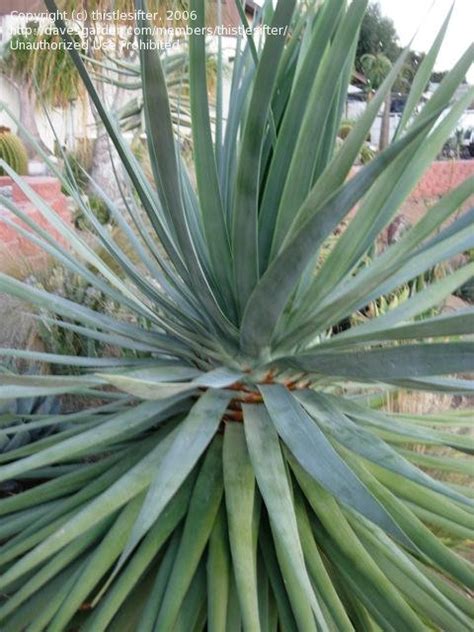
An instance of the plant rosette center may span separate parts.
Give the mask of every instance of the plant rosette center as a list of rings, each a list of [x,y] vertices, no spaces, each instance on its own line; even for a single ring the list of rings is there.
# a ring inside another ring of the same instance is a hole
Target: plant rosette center
[[[310,388],[312,383],[306,374],[300,374],[290,378],[278,380],[274,371],[269,371],[262,380],[254,383],[248,382],[238,381],[230,385],[227,390],[238,392],[238,395],[231,400],[227,410],[223,418],[223,422],[238,422],[243,423],[244,420],[243,415],[242,406],[246,404],[250,405],[263,404],[264,400],[258,388],[259,386],[264,385],[280,384],[284,386],[290,391],[304,390]]]

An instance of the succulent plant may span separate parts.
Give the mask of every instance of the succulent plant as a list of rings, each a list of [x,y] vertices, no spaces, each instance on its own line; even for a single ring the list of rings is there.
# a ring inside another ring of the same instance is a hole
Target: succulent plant
[[[4,160],[17,174],[22,175],[27,174],[28,168],[28,157],[26,149],[21,139],[8,128],[0,125],[0,160]],[[5,171],[0,165],[0,176],[6,175]]]
[[[97,340],[146,353],[146,358],[67,356],[3,349],[2,354],[82,368],[80,376],[1,376],[0,396],[68,393],[94,402],[67,418],[73,424],[40,442],[0,455],[0,480],[49,472],[46,482],[0,503],[0,530],[6,540],[0,553],[0,625],[6,630],[33,629],[94,631],[294,631],[442,630],[470,632],[472,605],[465,590],[473,587],[472,565],[452,545],[472,537],[473,489],[437,479],[418,467],[420,453],[413,443],[456,450],[461,457],[438,458],[444,468],[457,473],[471,467],[461,453],[474,450],[472,438],[449,430],[472,422],[472,415],[453,412],[427,418],[379,411],[373,402],[390,389],[472,392],[473,382],[459,376],[474,371],[474,310],[415,320],[472,276],[473,264],[454,271],[383,314],[332,335],[335,324],[456,253],[474,247],[473,211],[445,224],[474,191],[474,179],[466,181],[437,204],[414,227],[365,266],[360,265],[474,97],[472,90],[456,98],[456,91],[474,60],[474,45],[468,49],[418,115],[416,109],[432,71],[449,20],[418,68],[404,114],[392,143],[350,179],[348,175],[373,122],[404,63],[407,50],[394,65],[338,152],[334,151],[361,23],[369,0],[298,3],[294,0],[268,1],[259,17],[274,30],[258,45],[251,39],[237,46],[228,113],[217,88],[216,123],[211,125],[206,77],[205,1],[189,0],[196,17],[189,44],[189,81],[195,177],[191,177],[177,148],[163,68],[142,19],[138,20],[145,123],[155,187],[149,183],[100,97],[77,50],[70,53],[128,174],[127,218],[111,203],[110,214],[135,248],[139,263],[132,261],[71,187],[71,195],[84,209],[100,241],[124,272],[117,275],[85,241],[44,204],[40,209],[70,243],[66,251],[37,225],[29,237],[135,316],[134,321],[112,317],[0,274],[0,289],[70,320],[62,326]],[[346,217],[351,220],[322,264],[318,262],[320,249]],[[13,176],[26,194],[31,194],[28,184]],[[53,0],[44,0],[50,12],[58,10]],[[63,21],[56,21],[70,43]],[[18,216],[22,211],[2,200]]]
[[[38,428],[28,423],[30,417],[53,415],[59,413],[60,407],[59,399],[53,396],[40,396],[36,397],[15,399],[8,401],[2,401],[0,404],[0,419],[2,419],[2,434],[0,437],[0,453],[4,453],[18,448],[29,443],[36,441],[49,435],[54,430],[54,426],[41,426]]]
[[[14,399],[0,402],[0,422],[1,426],[0,441],[0,455],[16,450],[47,437],[56,430],[56,425],[45,421],[47,416],[56,416],[60,410],[60,402],[58,398],[53,396],[40,396],[36,397]],[[0,495],[16,493],[23,490],[22,482],[14,480],[0,482]]]

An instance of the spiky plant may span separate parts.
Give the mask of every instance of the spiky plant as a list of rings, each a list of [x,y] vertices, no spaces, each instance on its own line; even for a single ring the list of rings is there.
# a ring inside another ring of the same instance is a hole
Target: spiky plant
[[[0,159],[4,161],[19,175],[23,175],[27,174],[28,168],[28,157],[26,149],[21,139],[8,128],[4,126],[0,126]],[[5,170],[0,167],[0,176],[5,176]]]
[[[41,396],[29,398],[21,398],[14,400],[2,401],[0,408],[0,419],[3,425],[11,426],[12,430],[11,434],[3,433],[0,439],[0,452],[8,452],[31,442],[39,440],[54,431],[54,426],[48,425],[46,427],[37,429],[31,428],[28,423],[30,418],[35,416],[57,414],[59,411],[59,399],[52,396],[46,397]],[[5,490],[0,485],[0,494]]]
[[[0,397],[70,393],[94,399],[89,409],[31,422],[60,428],[53,436],[2,455],[1,480],[42,473],[43,483],[1,502],[1,630],[167,631],[372,630],[470,630],[472,567],[454,548],[472,535],[472,487],[435,480],[415,464],[464,474],[470,465],[459,453],[473,451],[472,438],[448,430],[473,421],[467,412],[420,417],[385,413],[374,406],[385,388],[472,393],[473,383],[461,375],[474,371],[473,310],[412,321],[472,276],[474,267],[467,266],[438,281],[380,317],[330,336],[336,323],[434,265],[474,245],[473,210],[446,226],[446,221],[474,191],[472,178],[448,195],[396,243],[363,268],[358,264],[438,151],[473,94],[452,100],[474,57],[471,45],[418,116],[412,117],[430,75],[447,26],[447,21],[419,69],[393,144],[349,180],[351,166],[408,52],[404,52],[337,153],[334,149],[361,22],[368,0],[327,0],[300,11],[294,0],[280,0],[274,11],[270,1],[261,16],[281,33],[237,46],[229,110],[225,113],[218,87],[216,134],[210,133],[204,35],[196,30],[189,40],[190,86],[196,187],[176,150],[163,72],[155,51],[142,49],[141,58],[147,137],[157,189],[148,183],[96,92],[77,54],[72,56],[119,154],[135,194],[125,198],[134,230],[110,203],[111,214],[134,245],[142,265],[135,265],[89,212],[99,238],[125,272],[119,277],[15,175],[16,182],[71,244],[68,252],[5,199],[3,203],[32,227],[18,229],[129,311],[134,318],[124,322],[2,276],[0,288],[66,318],[64,326],[112,345],[148,353],[148,358],[68,357],[4,349],[3,354],[84,367],[83,376],[3,377]],[[318,250],[355,206],[359,209],[323,264],[317,265]],[[204,0],[191,0],[198,28],[204,25]],[[429,452],[432,446],[448,446],[455,456],[443,458]],[[412,446],[427,445],[425,454]]]

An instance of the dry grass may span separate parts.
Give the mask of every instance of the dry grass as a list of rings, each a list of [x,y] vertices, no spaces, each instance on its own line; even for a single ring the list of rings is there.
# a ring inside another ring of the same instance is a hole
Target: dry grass
[[[419,391],[399,391],[387,393],[387,402],[385,407],[388,412],[397,413],[419,415],[426,415],[450,410],[453,406],[453,397],[445,394],[438,394]]]

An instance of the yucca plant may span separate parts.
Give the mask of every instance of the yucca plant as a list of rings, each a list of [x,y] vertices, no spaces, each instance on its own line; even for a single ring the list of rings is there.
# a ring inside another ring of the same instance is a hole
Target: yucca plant
[[[163,71],[155,51],[142,48],[141,65],[148,147],[157,188],[150,185],[97,94],[78,54],[72,57],[123,163],[134,195],[125,196],[128,219],[109,202],[110,213],[136,250],[140,265],[131,261],[76,194],[102,243],[124,272],[119,276],[17,176],[11,176],[71,245],[67,252],[9,201],[2,202],[29,226],[17,229],[129,311],[132,318],[123,321],[1,275],[0,289],[65,318],[61,326],[115,346],[147,353],[147,357],[79,358],[5,349],[2,354],[83,368],[82,376],[2,377],[0,398],[71,393],[92,400],[89,409],[30,421],[31,428],[56,424],[56,434],[1,455],[0,480],[41,473],[44,481],[0,504],[1,630],[167,631],[384,630],[470,630],[472,566],[454,549],[472,536],[473,492],[470,486],[435,480],[415,464],[462,474],[468,472],[472,438],[449,430],[471,424],[469,410],[424,417],[387,413],[377,408],[385,388],[470,393],[474,385],[465,375],[474,370],[474,310],[414,320],[473,276],[472,263],[437,281],[385,314],[332,336],[334,326],[367,304],[455,254],[474,246],[473,210],[445,224],[474,191],[473,178],[449,194],[395,244],[365,266],[358,265],[442,145],[474,93],[453,99],[474,57],[471,45],[418,116],[414,115],[447,29],[447,20],[420,67],[393,143],[351,179],[347,178],[374,119],[405,61],[405,50],[336,154],[334,150],[361,22],[368,0],[328,0],[302,8],[293,0],[266,4],[260,19],[280,31],[260,41],[237,42],[229,111],[224,112],[220,70],[218,76],[215,134],[211,130],[206,83],[206,53],[203,32],[195,30],[189,41],[189,72],[195,172],[193,180],[176,149]],[[319,249],[357,204],[358,210],[322,265],[317,264]],[[453,456],[422,455],[413,445],[447,446]],[[191,0],[197,28],[205,25],[204,0]]]
[[[42,415],[49,415],[59,413],[59,400],[53,396],[45,397],[41,397],[21,398],[15,400],[3,401],[0,406],[0,419],[3,425],[7,425],[12,427],[11,434],[4,433],[1,438],[0,448],[0,452],[7,452],[34,441],[38,440],[54,431],[54,426],[49,425],[44,428],[39,428],[38,430],[30,429],[28,422],[30,418]],[[0,494],[3,490],[0,485]]]
[[[123,131],[142,131],[143,115],[143,99],[141,95],[142,87],[140,65],[108,56],[105,61],[88,60],[94,70],[94,77],[103,82],[133,93],[140,93],[126,101],[116,112],[116,116],[120,122]],[[189,129],[190,122],[189,99],[187,92],[188,55],[183,51],[170,53],[166,51],[160,56],[166,80],[170,111],[173,123],[176,129],[182,132]]]

